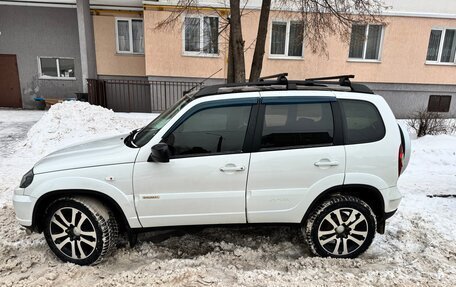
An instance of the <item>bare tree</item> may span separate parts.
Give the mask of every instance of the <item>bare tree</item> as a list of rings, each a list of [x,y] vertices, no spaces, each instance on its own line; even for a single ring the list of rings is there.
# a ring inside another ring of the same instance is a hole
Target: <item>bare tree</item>
[[[237,83],[241,83],[245,82],[245,70],[244,47],[244,41],[242,35],[241,15],[240,0],[230,0],[230,10],[231,14],[230,19],[230,24],[229,47],[231,50],[229,53],[229,57],[228,61],[229,65],[233,70],[231,74],[233,75],[233,82]],[[231,83],[230,79],[227,80]]]
[[[249,81],[253,82],[258,80],[261,74],[263,63],[264,56],[265,52],[265,48],[266,38],[268,26],[269,16],[271,8],[271,0],[263,0],[261,9],[258,29],[255,48],[251,67]]]
[[[305,46],[310,48],[312,53],[327,54],[327,40],[330,36],[337,35],[343,42],[348,43],[350,39],[352,25],[355,23],[384,24],[381,12],[388,7],[383,5],[383,0],[274,0],[263,0],[260,15],[254,53],[250,73],[249,81],[257,81],[261,74],[264,56],[268,25],[271,9],[282,11],[289,18],[301,23],[302,31],[298,37],[301,42],[304,38]],[[229,26],[228,47],[229,45],[227,82],[245,82],[245,42],[242,35],[242,18],[245,5],[241,8],[241,0],[229,0],[230,16],[226,18],[225,24]],[[158,24],[158,29],[174,25],[182,14],[191,8],[198,10],[198,0],[178,0],[177,9],[166,19]],[[223,25],[222,30],[227,28]],[[216,8],[212,9],[217,12]]]
[[[421,137],[427,135],[433,135],[454,133],[456,130],[456,124],[453,122],[447,120],[442,113],[434,112],[429,112],[426,107],[423,107],[418,110],[410,115],[406,123],[416,132],[417,137]]]

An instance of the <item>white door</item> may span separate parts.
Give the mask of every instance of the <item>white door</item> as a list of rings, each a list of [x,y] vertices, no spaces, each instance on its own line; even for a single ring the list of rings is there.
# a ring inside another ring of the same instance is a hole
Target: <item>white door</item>
[[[245,194],[250,153],[244,153],[243,148],[252,105],[245,104],[234,106],[230,105],[219,106],[203,109],[195,112],[176,128],[165,136],[162,141],[168,144],[171,154],[169,163],[139,162],[135,164],[134,175],[134,183],[135,199],[139,220],[144,227],[204,224],[245,223]]]
[[[247,190],[247,219],[248,223],[271,222],[300,222],[311,202],[322,192],[331,187],[344,184],[345,154],[344,147],[339,141],[341,137],[340,131],[334,128],[334,117],[332,111],[335,99],[326,97],[309,99],[304,97],[301,104],[298,97],[293,97],[292,104],[287,103],[285,98],[268,101],[268,98],[263,98],[264,109],[261,109],[257,135],[259,151],[252,153],[251,157]]]

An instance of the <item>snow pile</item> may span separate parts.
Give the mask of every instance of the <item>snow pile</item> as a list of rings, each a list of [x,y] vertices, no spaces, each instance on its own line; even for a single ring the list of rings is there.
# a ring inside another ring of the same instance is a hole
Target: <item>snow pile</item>
[[[419,139],[412,141],[412,151],[411,158],[413,159],[411,163],[415,165],[414,172],[422,168],[423,169],[428,170],[430,166],[440,169],[456,168],[456,137],[451,135],[440,135],[436,136],[425,136]]]
[[[79,142],[112,135],[126,133],[132,130],[143,126],[150,122],[156,115],[152,114],[148,117],[123,116],[110,110],[83,102],[71,101],[67,101],[52,106],[46,114],[29,130],[24,145],[34,153],[41,156],[68,145]]]

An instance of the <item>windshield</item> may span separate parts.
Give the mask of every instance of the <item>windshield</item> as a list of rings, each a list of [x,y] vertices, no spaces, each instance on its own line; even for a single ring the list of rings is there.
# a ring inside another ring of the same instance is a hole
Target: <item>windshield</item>
[[[136,146],[140,147],[144,145],[151,140],[159,130],[165,125],[181,110],[190,102],[192,101],[192,98],[186,96],[182,98],[172,106],[162,113],[150,123],[142,129],[136,134],[135,134],[133,138],[133,142]]]

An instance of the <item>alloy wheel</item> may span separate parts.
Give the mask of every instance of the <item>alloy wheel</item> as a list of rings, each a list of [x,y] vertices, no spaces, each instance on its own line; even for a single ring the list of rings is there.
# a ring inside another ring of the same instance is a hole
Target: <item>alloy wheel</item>
[[[341,255],[347,255],[357,250],[366,241],[369,230],[368,223],[365,216],[357,210],[352,208],[339,208],[330,212],[324,217],[319,226],[317,236],[321,247],[331,254],[336,256]]]
[[[50,236],[57,249],[67,256],[73,259],[84,259],[90,256],[95,251],[97,244],[97,234],[94,225],[88,217],[81,211],[72,207],[64,207],[55,211],[51,218],[49,229]]]

